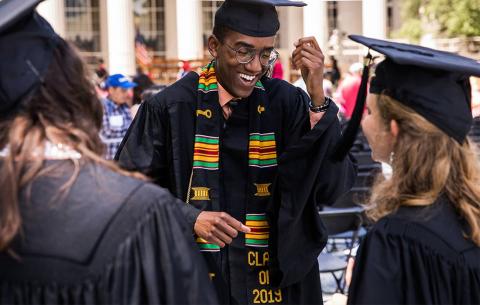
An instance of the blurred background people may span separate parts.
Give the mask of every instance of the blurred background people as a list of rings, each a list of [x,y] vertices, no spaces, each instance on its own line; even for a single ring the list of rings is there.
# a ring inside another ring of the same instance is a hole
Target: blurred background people
[[[349,72],[347,75],[340,83],[335,94],[335,98],[340,105],[342,106],[341,110],[345,116],[348,121],[351,118],[355,104],[356,98],[360,87],[361,81],[362,68],[363,68],[362,64],[357,62],[352,64],[349,68]]]
[[[138,108],[142,101],[142,96],[144,91],[150,88],[150,87],[154,85],[154,83],[150,77],[143,71],[142,67],[138,66],[136,70],[137,73],[133,79],[133,82],[137,84],[137,86],[133,87],[133,98],[132,105],[130,109],[132,116],[132,118],[134,118],[138,109]]]
[[[108,91],[108,96],[102,100],[103,106],[103,121],[100,136],[103,142],[106,146],[105,158],[109,160],[113,159],[117,150],[133,119],[133,117],[130,109],[133,95],[132,88],[136,87],[137,83],[130,81],[130,79],[121,74],[115,74],[108,77],[106,81],[106,87]]]
[[[108,70],[107,72],[106,66],[103,59],[101,57],[98,61],[98,65],[96,69],[95,68],[95,73],[98,78],[100,81],[104,81],[109,75]]]
[[[334,56],[330,56],[331,67],[328,69],[329,75],[330,80],[335,87],[338,86],[338,83],[342,76],[341,77],[341,72],[338,66],[338,62],[336,58]]]
[[[145,181],[141,174],[124,172],[113,163],[102,159],[103,145],[98,135],[102,120],[102,109],[80,57],[68,43],[54,33],[49,24],[32,10],[40,0],[2,0],[0,4],[0,57],[3,61],[0,74],[0,304],[215,304],[216,300],[203,262],[194,246],[192,237],[174,198],[166,191]]]
[[[280,58],[277,58],[277,59],[274,64],[272,71],[272,76],[270,77],[280,79],[284,79],[284,73],[282,64]]]
[[[181,78],[187,74],[188,74],[188,72],[192,70],[190,63],[190,61],[186,60],[182,60],[180,64],[181,67],[177,75],[177,80]]]
[[[324,72],[323,83],[323,85],[324,95],[327,96],[331,97],[333,94],[333,85],[329,78],[329,72]],[[308,94],[306,85],[302,77],[298,78],[293,84],[293,85],[302,89]]]

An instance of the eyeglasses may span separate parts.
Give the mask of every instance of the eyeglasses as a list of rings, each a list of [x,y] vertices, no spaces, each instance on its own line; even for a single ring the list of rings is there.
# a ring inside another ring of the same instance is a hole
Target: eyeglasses
[[[235,49],[227,44],[223,43],[225,45],[231,50],[235,52],[236,60],[241,64],[247,64],[251,62],[255,57],[257,53],[257,49],[243,46],[239,47],[240,48]],[[262,66],[266,66],[271,65],[278,59],[279,53],[274,49],[264,49],[259,51],[259,59]]]

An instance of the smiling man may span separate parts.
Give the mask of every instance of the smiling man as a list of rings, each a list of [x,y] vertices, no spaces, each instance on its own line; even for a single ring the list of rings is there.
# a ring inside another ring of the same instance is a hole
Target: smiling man
[[[191,72],[143,104],[126,136],[116,157],[124,168],[142,171],[179,198],[187,202],[183,207],[187,219],[191,224],[196,241],[210,268],[210,274],[221,300],[225,303],[252,304],[257,303],[282,304],[322,304],[317,257],[324,246],[327,237],[317,213],[318,206],[331,204],[352,185],[354,174],[353,166],[349,159],[339,162],[333,161],[332,153],[340,136],[340,129],[337,117],[338,108],[323,93],[323,54],[314,38],[303,38],[296,41],[292,59],[295,67],[301,70],[311,100],[305,92],[284,81],[270,78],[265,75],[279,55],[274,49],[276,34],[280,27],[275,6],[282,5],[304,6],[304,3],[285,0],[226,0],[216,13],[213,33],[208,40],[208,48],[214,59],[199,74]]]

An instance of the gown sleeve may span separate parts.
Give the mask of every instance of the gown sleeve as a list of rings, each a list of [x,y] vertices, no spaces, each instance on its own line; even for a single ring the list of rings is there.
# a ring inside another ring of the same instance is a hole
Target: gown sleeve
[[[327,234],[318,214],[318,205],[332,205],[338,197],[349,190],[353,184],[356,173],[356,169],[349,156],[341,161],[334,161],[333,154],[335,147],[340,138],[341,133],[339,121],[337,116],[338,108],[333,103],[328,109],[320,121],[311,129],[308,108],[308,97],[304,91],[298,88],[294,88],[295,92],[290,93],[291,100],[283,106],[285,112],[283,125],[285,149],[279,159],[278,175],[276,183],[276,201],[281,203],[276,211],[276,234],[278,234],[278,265],[282,275],[279,279],[280,286],[287,286],[297,282],[315,267],[315,263],[326,242]]]
[[[163,108],[159,105],[155,104],[155,100],[151,99],[143,103],[140,107],[134,120],[128,130],[116,154],[115,159],[123,169],[139,171],[153,179],[156,184],[168,188],[168,177],[166,176],[168,164],[166,158],[166,154],[163,153],[167,148],[168,143],[166,137],[168,127],[166,114]]]
[[[114,259],[104,277],[104,286],[110,288],[112,299],[107,303],[118,304],[217,304],[217,298],[208,276],[204,261],[197,249],[191,235],[191,231],[185,222],[179,207],[180,202],[172,197],[168,192],[152,192],[153,185],[139,190],[144,198],[155,196],[156,202],[150,206],[136,225],[134,230],[120,247]],[[123,213],[130,214],[134,213],[127,210]],[[134,209],[135,205],[130,206]]]
[[[169,130],[167,112],[164,108],[157,103],[154,97],[141,105],[117,152],[115,159],[122,168],[141,172],[151,178],[152,178],[154,183],[167,189],[172,190],[171,181],[168,168],[169,164],[166,152],[170,150],[170,143],[168,138]],[[185,216],[188,223],[192,229],[195,222],[201,211],[195,208],[191,205],[181,203],[181,209]]]
[[[399,266],[400,260],[400,245],[396,239],[390,238],[377,231],[373,231],[368,234],[364,240],[358,252],[355,262],[351,285],[349,289],[349,293],[348,304],[404,304],[403,291],[404,287],[401,278],[402,267]]]

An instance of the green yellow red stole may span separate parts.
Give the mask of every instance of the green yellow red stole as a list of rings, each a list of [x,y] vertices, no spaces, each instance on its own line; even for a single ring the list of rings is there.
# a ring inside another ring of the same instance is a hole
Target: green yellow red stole
[[[262,83],[258,81],[251,95],[245,100],[239,102],[248,102],[249,106],[248,189],[245,219],[238,219],[252,229],[251,233],[245,235],[245,246],[248,254],[268,259],[269,254],[268,250],[270,234],[269,225],[266,213],[267,204],[271,198],[272,184],[277,171],[277,156],[275,134],[267,116],[269,101]],[[187,202],[202,210],[213,211],[220,211],[219,169],[220,159],[220,130],[224,119],[218,96],[218,87],[215,72],[215,62],[213,61],[203,68],[200,74],[198,84],[197,106],[195,114],[196,118],[196,125],[193,160],[193,166]],[[267,297],[269,303],[281,303],[282,297],[280,290],[269,290],[269,284],[265,276],[268,271],[268,264],[249,266],[249,258],[245,257],[245,265],[249,268],[248,285],[249,302],[255,303],[256,298],[261,301]],[[196,241],[200,249],[206,256],[208,265],[213,265],[216,261],[215,256],[221,249],[217,246],[197,237]],[[210,270],[215,270],[215,266],[211,266]]]

